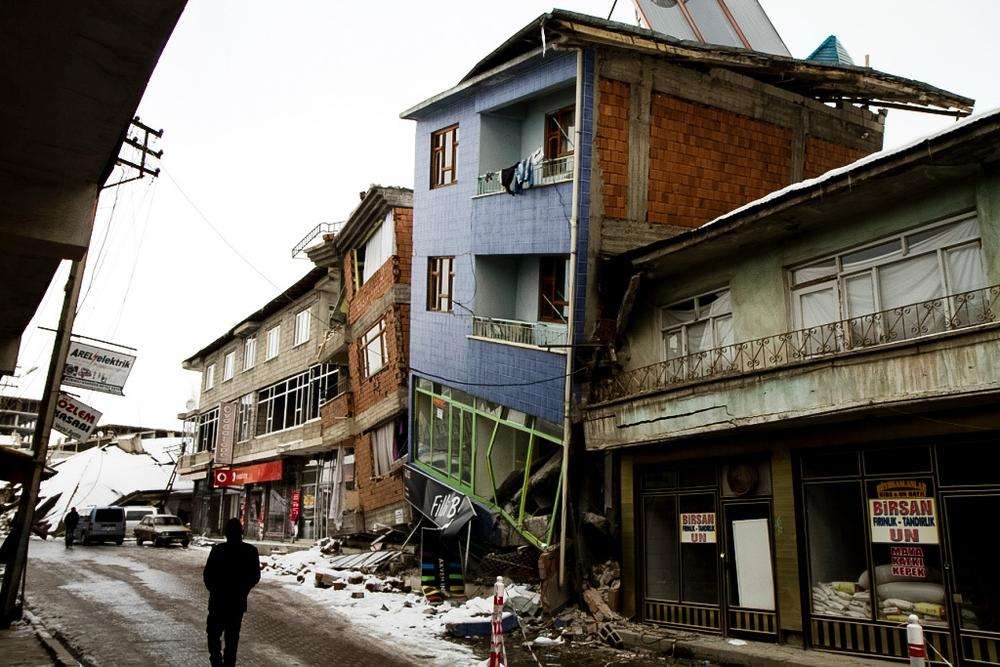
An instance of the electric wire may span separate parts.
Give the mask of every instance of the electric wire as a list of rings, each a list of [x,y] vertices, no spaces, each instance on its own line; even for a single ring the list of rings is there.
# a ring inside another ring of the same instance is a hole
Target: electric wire
[[[125,292],[119,306],[112,332],[109,338],[113,339],[117,333],[125,307],[129,297],[135,274],[139,261],[144,240],[149,227],[150,216],[155,202],[156,194],[156,187],[154,184],[149,206],[144,223],[141,231],[138,245],[134,253],[133,262],[126,285]]]

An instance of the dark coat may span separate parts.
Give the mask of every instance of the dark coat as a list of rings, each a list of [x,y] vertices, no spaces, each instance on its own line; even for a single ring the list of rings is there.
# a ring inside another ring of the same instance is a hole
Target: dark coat
[[[258,552],[255,546],[241,541],[229,541],[213,546],[211,550],[203,572],[203,580],[209,592],[209,611],[213,613],[226,614],[243,614],[247,607],[247,597],[250,591],[260,581],[260,565]]]
[[[64,519],[64,524],[66,532],[73,532],[77,526],[79,522],[79,515],[76,511],[72,511],[66,515]]]

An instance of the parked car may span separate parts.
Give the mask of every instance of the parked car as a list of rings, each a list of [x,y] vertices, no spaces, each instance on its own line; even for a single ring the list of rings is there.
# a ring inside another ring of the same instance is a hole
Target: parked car
[[[156,546],[165,546],[173,542],[179,543],[185,548],[189,545],[191,538],[191,530],[183,524],[178,516],[165,514],[157,514],[144,517],[134,529],[134,533],[137,545],[142,545],[144,541],[150,541]]]
[[[157,514],[158,512],[157,508],[152,506],[125,506],[126,530],[126,535],[134,534],[134,530],[139,524],[142,519],[147,516]]]
[[[101,543],[108,541],[113,541],[119,545],[123,544],[126,532],[125,525],[125,509],[118,506],[95,506],[83,509],[80,513],[80,519],[74,534],[74,540],[82,544]]]

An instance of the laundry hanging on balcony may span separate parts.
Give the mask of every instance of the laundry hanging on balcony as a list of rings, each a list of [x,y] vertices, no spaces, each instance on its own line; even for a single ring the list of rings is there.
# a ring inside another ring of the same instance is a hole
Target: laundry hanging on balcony
[[[528,189],[534,185],[535,173],[543,158],[543,152],[541,146],[527,157],[508,167],[501,170],[501,183],[506,191],[512,195],[520,194],[523,190]]]

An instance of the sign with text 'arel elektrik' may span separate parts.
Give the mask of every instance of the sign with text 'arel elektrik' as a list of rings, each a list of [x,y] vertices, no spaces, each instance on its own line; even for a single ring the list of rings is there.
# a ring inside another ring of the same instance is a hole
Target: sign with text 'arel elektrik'
[[[71,341],[63,373],[62,384],[122,396],[124,385],[136,359],[134,355]]]

